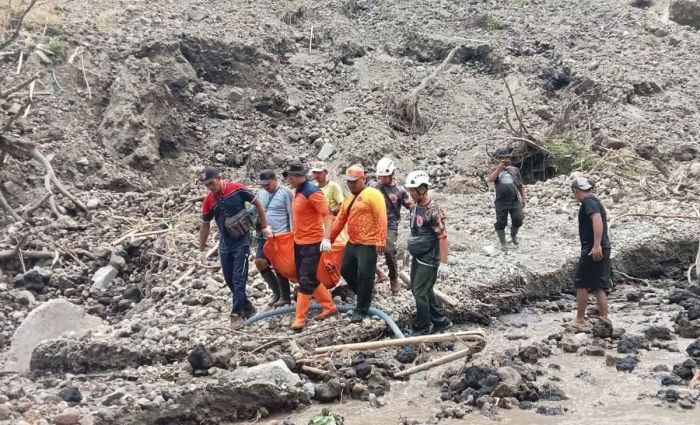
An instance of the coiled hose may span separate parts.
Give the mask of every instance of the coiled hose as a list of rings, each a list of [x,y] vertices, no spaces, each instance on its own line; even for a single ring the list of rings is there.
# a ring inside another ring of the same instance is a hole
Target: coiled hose
[[[294,313],[297,309],[293,306],[289,306],[261,312],[243,322],[246,327],[258,321],[286,314]],[[382,311],[375,308],[369,308],[368,313],[371,316],[376,316],[380,318],[385,322],[397,339],[405,339],[405,336],[393,320],[392,318]],[[343,313],[354,310],[355,306],[349,305],[337,305],[338,312]],[[320,306],[314,302],[311,306],[311,311],[319,311],[323,309]]]

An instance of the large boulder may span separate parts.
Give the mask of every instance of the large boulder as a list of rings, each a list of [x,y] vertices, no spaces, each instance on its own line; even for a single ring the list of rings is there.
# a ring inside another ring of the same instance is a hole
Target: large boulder
[[[669,18],[679,24],[692,26],[697,29],[700,29],[700,0],[671,0],[669,7]]]
[[[4,370],[21,372],[29,371],[32,352],[43,341],[58,337],[67,332],[73,332],[86,331],[105,324],[100,318],[87,314],[82,308],[63,299],[56,299],[43,304],[31,311],[14,333],[8,359]]]
[[[290,371],[286,364],[283,360],[280,359],[275,361],[258,365],[253,367],[236,369],[233,374],[234,378],[239,379],[246,383],[255,382],[264,382],[285,385],[289,387],[294,387],[301,381],[298,375]]]

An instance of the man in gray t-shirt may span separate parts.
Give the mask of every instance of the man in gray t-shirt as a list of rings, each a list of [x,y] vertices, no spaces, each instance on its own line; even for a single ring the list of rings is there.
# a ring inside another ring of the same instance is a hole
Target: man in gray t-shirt
[[[382,158],[377,164],[376,171],[378,182],[372,184],[371,186],[379,190],[383,195],[385,200],[387,213],[387,237],[384,254],[388,270],[392,294],[397,294],[400,289],[398,278],[397,261],[396,257],[397,247],[398,229],[401,218],[401,209],[403,207],[410,211],[412,203],[406,190],[402,187],[398,186],[394,183],[395,167],[394,162],[388,158]]]
[[[273,234],[285,233],[292,230],[292,210],[291,206],[293,198],[292,190],[280,185],[273,170],[263,170],[260,174],[258,183],[263,187],[257,192],[257,197],[265,207],[265,216]],[[263,247],[266,240],[259,236],[255,262],[256,267],[271,289],[273,296],[268,302],[269,306],[277,307],[291,304],[289,282],[287,278],[273,271],[269,261],[264,254]]]
[[[522,226],[524,217],[523,213],[523,209],[525,205],[525,194],[522,177],[518,169],[512,166],[511,159],[511,152],[505,149],[501,149],[496,152],[496,157],[499,162],[497,166],[488,176],[488,180],[494,183],[496,195],[495,203],[496,215],[495,229],[502,247],[506,248],[506,240],[505,231],[509,214],[511,218],[511,228],[510,232],[512,241],[516,246],[518,243],[517,235],[520,227]]]

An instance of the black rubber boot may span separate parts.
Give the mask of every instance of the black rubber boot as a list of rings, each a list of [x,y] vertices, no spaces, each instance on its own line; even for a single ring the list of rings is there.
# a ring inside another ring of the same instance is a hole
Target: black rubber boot
[[[277,278],[277,276],[270,267],[260,272],[261,277],[266,281],[271,290],[273,295],[267,303],[268,306],[273,306],[280,298],[280,284]]]
[[[280,292],[280,296],[279,300],[274,303],[272,307],[279,307],[287,305],[291,305],[290,289],[290,285],[288,279],[282,276],[277,275],[280,287],[279,286]]]
[[[506,239],[505,230],[497,230],[496,232],[500,243],[502,248],[505,249],[507,245]]]
[[[519,230],[519,227],[511,227],[511,231],[510,233],[512,241],[514,245],[518,245],[519,243],[519,242],[517,235]]]

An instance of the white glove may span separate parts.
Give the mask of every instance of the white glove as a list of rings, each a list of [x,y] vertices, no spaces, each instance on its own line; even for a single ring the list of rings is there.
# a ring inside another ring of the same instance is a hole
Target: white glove
[[[207,254],[205,251],[201,251],[203,252],[200,252],[199,259],[201,264],[206,265],[207,261]]]
[[[271,228],[268,226],[262,229],[262,235],[265,239],[273,235]]]
[[[438,278],[442,281],[446,280],[449,276],[449,267],[447,263],[440,263],[439,267],[438,268]]]
[[[331,243],[329,239],[323,239],[320,246],[320,251],[323,252],[331,252]]]

